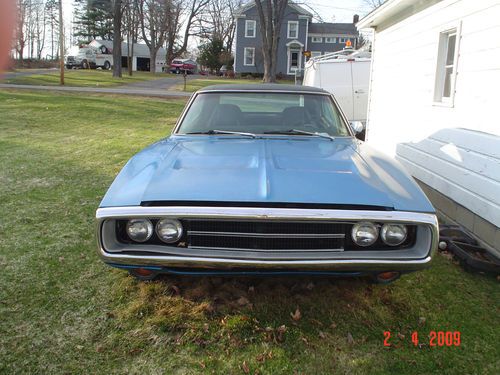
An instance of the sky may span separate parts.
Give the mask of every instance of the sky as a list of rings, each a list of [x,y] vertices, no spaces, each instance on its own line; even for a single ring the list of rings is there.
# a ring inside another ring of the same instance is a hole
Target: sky
[[[358,14],[361,18],[368,13],[371,9],[367,6],[363,0],[301,0],[296,3],[306,4],[318,13],[320,14],[324,22],[352,22],[352,18],[354,14]]]

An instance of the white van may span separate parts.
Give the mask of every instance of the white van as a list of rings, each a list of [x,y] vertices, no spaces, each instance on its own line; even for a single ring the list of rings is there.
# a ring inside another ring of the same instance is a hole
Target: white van
[[[303,85],[318,87],[330,92],[334,95],[347,117],[351,122],[360,121],[365,125],[367,117],[368,94],[371,60],[369,52],[346,54],[344,51],[324,55],[311,59],[306,63],[303,82]]]

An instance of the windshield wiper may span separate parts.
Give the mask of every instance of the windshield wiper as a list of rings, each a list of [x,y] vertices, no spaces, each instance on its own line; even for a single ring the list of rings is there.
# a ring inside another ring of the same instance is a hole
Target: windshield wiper
[[[184,133],[187,135],[203,134],[212,135],[222,134],[235,135],[247,136],[249,137],[256,138],[256,135],[252,133],[228,131],[220,130],[213,129],[213,130],[194,132]]]
[[[283,130],[273,131],[268,131],[263,134],[298,134],[314,136],[320,137],[332,140],[332,141],[335,140],[335,137],[327,134],[326,133],[312,132],[305,131],[296,129],[289,129],[291,130],[287,130],[281,131]]]

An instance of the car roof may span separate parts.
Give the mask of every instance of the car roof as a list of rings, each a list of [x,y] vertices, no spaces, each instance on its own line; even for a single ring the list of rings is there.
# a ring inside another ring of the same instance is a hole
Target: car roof
[[[234,91],[251,92],[282,92],[311,93],[326,94],[330,95],[330,93],[320,88],[308,86],[304,86],[283,84],[266,84],[230,84],[216,85],[208,86],[199,90],[198,89],[198,93],[213,92],[230,92]]]

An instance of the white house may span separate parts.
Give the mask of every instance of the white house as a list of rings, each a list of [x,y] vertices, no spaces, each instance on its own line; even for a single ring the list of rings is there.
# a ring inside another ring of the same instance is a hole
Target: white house
[[[460,224],[478,237],[484,245],[500,251],[500,0],[389,0],[357,23],[358,30],[372,28],[374,33],[367,129],[367,140],[376,147],[395,155],[420,184],[435,206],[445,218]]]

